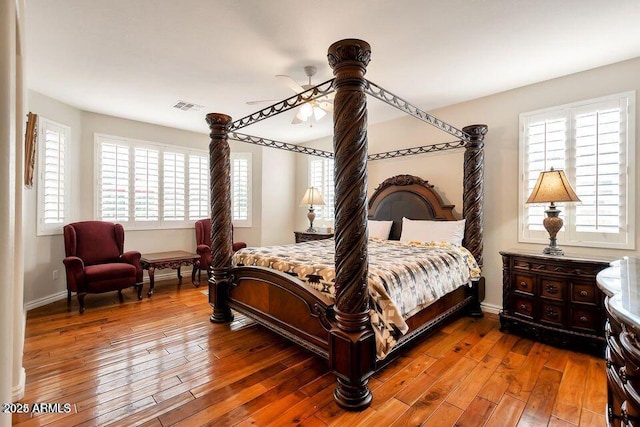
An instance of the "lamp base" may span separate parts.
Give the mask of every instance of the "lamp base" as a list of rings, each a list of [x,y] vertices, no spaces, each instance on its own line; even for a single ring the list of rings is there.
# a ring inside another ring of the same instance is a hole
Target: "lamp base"
[[[548,246],[543,250],[543,254],[551,255],[556,256],[563,256],[564,252],[560,247],[556,246]]]
[[[556,245],[557,240],[556,237],[563,225],[563,220],[559,216],[560,212],[552,201],[550,205],[545,212],[547,216],[543,221],[543,225],[549,234],[550,245],[543,250],[543,254],[558,256],[564,256],[564,251]]]
[[[316,216],[313,205],[310,205],[309,210],[307,214],[308,219],[310,223],[310,227],[306,230],[306,232],[311,233],[315,233],[317,230],[313,227],[313,223]]]

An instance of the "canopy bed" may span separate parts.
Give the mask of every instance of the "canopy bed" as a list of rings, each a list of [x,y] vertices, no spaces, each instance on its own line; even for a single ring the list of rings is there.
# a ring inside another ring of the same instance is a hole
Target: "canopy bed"
[[[369,378],[403,348],[453,316],[465,312],[481,317],[480,302],[484,292],[483,277],[472,278],[470,286],[457,287],[426,307],[421,307],[404,319],[406,326],[384,358],[377,357],[376,338],[372,324],[372,305],[379,304],[369,291],[369,260],[368,220],[393,220],[390,239],[400,238],[402,217],[418,220],[455,220],[453,206],[444,204],[432,185],[418,177],[401,175],[387,179],[376,190],[367,204],[367,161],[461,147],[465,147],[463,189],[464,246],[482,268],[483,139],[487,131],[486,125],[472,125],[459,130],[422,111],[364,78],[371,53],[369,44],[361,40],[347,39],[335,43],[328,48],[328,60],[335,78],[234,122],[229,116],[215,112],[207,115],[210,132],[210,176],[212,223],[212,277],[209,282],[209,296],[213,311],[211,322],[228,322],[233,319],[231,308],[247,315],[263,325],[327,359],[338,383],[334,393],[335,402],[347,410],[362,410],[370,404],[372,395],[367,385]],[[289,273],[259,266],[232,264],[230,179],[228,138],[317,156],[334,157],[335,211],[334,272],[332,298]],[[312,149],[237,133],[239,129],[328,94],[334,91],[334,153]],[[367,155],[367,94],[383,101],[458,138],[456,142]]]

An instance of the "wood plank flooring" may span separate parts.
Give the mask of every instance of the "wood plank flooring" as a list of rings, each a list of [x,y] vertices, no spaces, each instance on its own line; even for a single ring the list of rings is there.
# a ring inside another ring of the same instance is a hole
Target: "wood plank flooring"
[[[24,360],[27,376],[24,403],[70,403],[70,413],[42,413],[14,414],[13,423],[19,426],[264,426],[269,425],[338,426],[546,426],[605,426],[606,382],[604,361],[587,355],[562,350],[501,332],[495,314],[479,320],[461,318],[413,347],[370,380],[374,398],[371,407],[359,413],[344,412],[332,401],[335,379],[322,360],[238,315],[230,325],[211,324],[206,288],[195,289],[190,283],[177,288],[175,279],[157,283],[154,297],[138,301],[133,290],[124,291],[125,303],[119,304],[116,293],[86,296],[86,313],[79,315],[76,299],[69,310],[64,300],[28,312]]]

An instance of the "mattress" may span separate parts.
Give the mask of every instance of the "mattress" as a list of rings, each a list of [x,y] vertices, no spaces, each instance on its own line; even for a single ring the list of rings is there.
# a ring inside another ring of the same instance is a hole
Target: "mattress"
[[[475,259],[466,248],[446,242],[416,242],[402,243],[397,241],[370,239],[368,243],[369,271],[368,285],[369,289],[371,325],[375,334],[378,360],[384,359],[396,343],[398,338],[409,330],[406,319],[455,289],[468,284],[472,279],[480,277],[480,270]],[[335,270],[334,265],[335,245],[334,238],[296,244],[265,247],[253,247],[242,249],[234,254],[233,265],[257,266],[274,269],[291,275],[334,300],[335,294]]]

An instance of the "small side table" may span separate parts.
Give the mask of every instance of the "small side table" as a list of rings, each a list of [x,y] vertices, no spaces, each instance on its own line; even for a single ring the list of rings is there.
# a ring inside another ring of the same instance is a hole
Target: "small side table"
[[[295,238],[295,242],[298,243],[311,241],[328,239],[333,237],[334,233],[323,232],[317,231],[319,232],[295,231],[294,230]]]
[[[142,268],[148,270],[150,285],[148,296],[151,297],[154,289],[154,275],[155,269],[160,269],[169,268],[177,270],[177,275],[180,286],[182,282],[181,266],[193,265],[192,281],[195,287],[199,286],[199,282],[195,282],[195,273],[196,269],[199,265],[200,256],[196,254],[185,251],[170,251],[168,252],[161,252],[142,255],[141,260]]]

